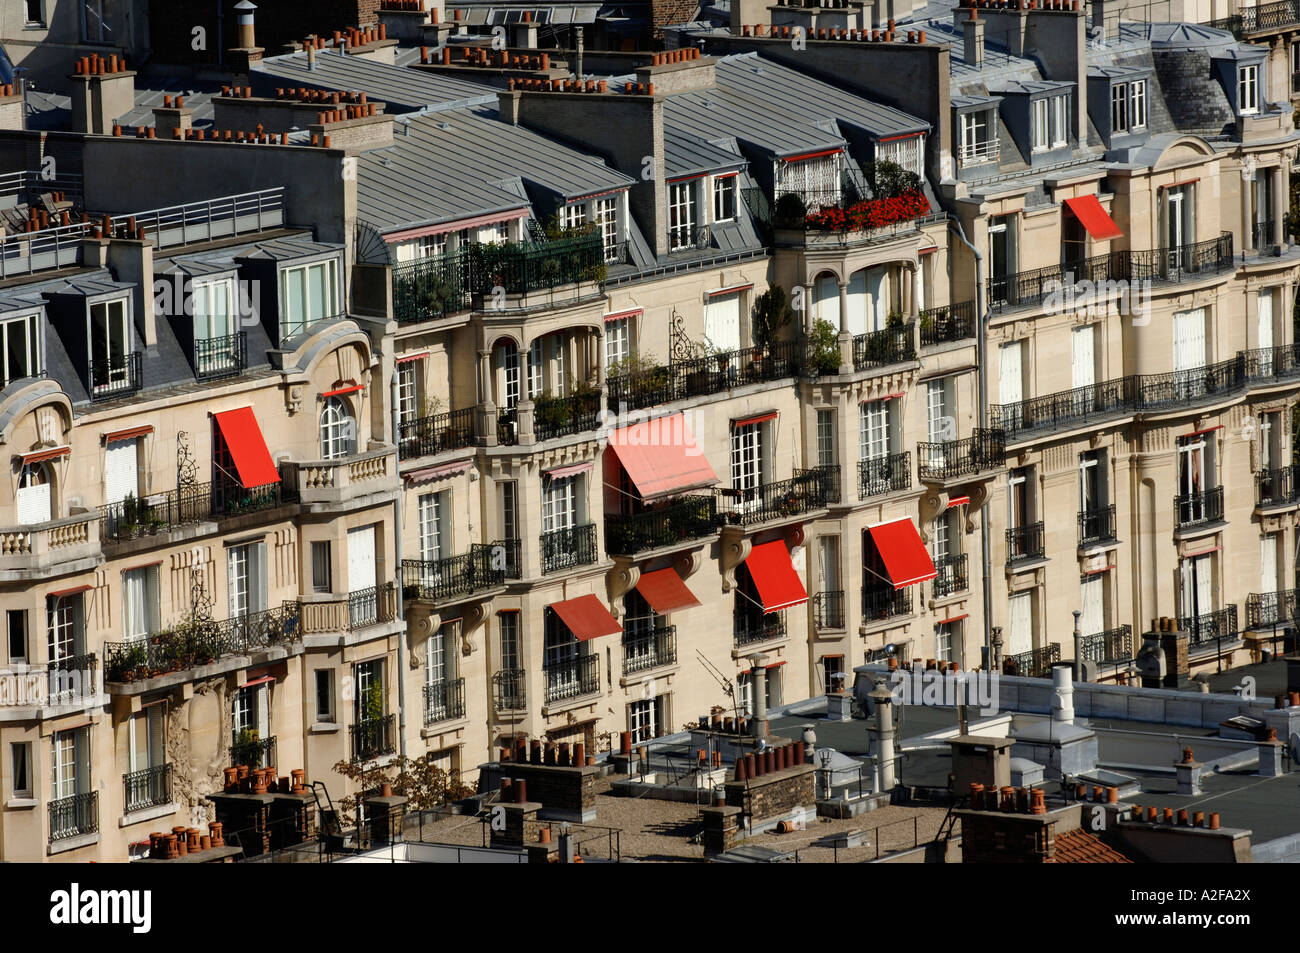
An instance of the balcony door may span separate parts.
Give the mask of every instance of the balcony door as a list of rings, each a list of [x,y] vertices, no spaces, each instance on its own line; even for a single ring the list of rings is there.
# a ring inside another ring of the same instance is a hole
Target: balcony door
[[[1033,639],[1033,593],[1026,591],[1011,595],[1008,601],[1008,632],[1004,647],[1004,657],[1010,657],[1029,652],[1034,648]]]
[[[228,614],[231,619],[240,618],[264,611],[268,608],[266,547],[265,542],[260,541],[227,548],[228,587]]]
[[[89,791],[89,727],[54,732],[52,744],[52,801],[72,797]]]
[[[1174,313],[1174,372],[1188,372],[1202,368],[1207,364],[1206,331],[1206,313],[1204,308]]]
[[[159,581],[159,571],[156,565],[126,571],[122,573],[123,635],[127,641],[143,640],[160,628]]]
[[[1080,632],[1084,635],[1091,635],[1106,631],[1105,599],[1106,573],[1099,573],[1082,578],[1080,589]]]
[[[1194,242],[1195,229],[1194,214],[1194,203],[1192,197],[1192,184],[1165,189],[1165,232],[1168,268],[1175,269],[1190,267],[1192,260],[1191,249],[1187,247]]]
[[[1279,534],[1266,534],[1261,537],[1260,556],[1261,567],[1260,588],[1260,593],[1270,593],[1278,591],[1278,546],[1281,538]]]
[[[1023,399],[1023,342],[1017,341],[999,345],[999,402],[1005,406],[1019,404]]]
[[[1274,316],[1273,312],[1274,294],[1272,289],[1260,291],[1257,298],[1257,347],[1261,350],[1259,369],[1262,375],[1271,376],[1274,372],[1274,357],[1272,351],[1274,344]]]
[[[128,719],[129,748],[128,757],[128,774],[160,766],[166,762],[165,739],[165,729],[167,705],[165,701],[148,705],[142,712]]]
[[[139,493],[138,438],[109,442],[106,447],[104,479],[105,489],[105,502],[110,505],[119,504],[129,496],[136,497]]]
[[[1096,348],[1097,324],[1072,328],[1072,387],[1077,389],[1091,387],[1096,383]]]
[[[384,680],[384,659],[374,659],[354,665],[354,682],[356,689],[354,704],[354,724],[377,721],[385,716],[387,701]]]
[[[49,660],[54,663],[70,659],[83,653],[84,647],[84,622],[82,593],[49,598],[47,612],[48,652]]]
[[[732,488],[740,492],[742,500],[749,501],[755,498],[763,481],[763,423],[753,423],[733,427],[732,435],[731,460],[731,478]]]
[[[131,352],[131,331],[126,299],[93,304],[90,309],[91,369],[92,388],[95,393],[106,393],[125,388],[130,384],[129,356]]]
[[[348,535],[348,590],[353,594],[376,588],[376,566],[375,527],[370,525],[349,530]]]
[[[1196,619],[1215,611],[1213,572],[1213,554],[1205,554],[1200,556],[1184,559],[1180,565],[1181,599],[1182,617]]]
[[[1200,495],[1213,486],[1213,472],[1210,459],[1210,448],[1203,434],[1180,439],[1177,447],[1179,463],[1179,494],[1185,501],[1182,514],[1184,522],[1200,519],[1203,502]]]
[[[16,508],[17,522],[21,525],[35,525],[51,521],[52,515],[51,481],[49,471],[44,463],[25,464],[21,472],[16,497]]]
[[[712,346],[719,351],[732,351],[739,350],[741,346],[741,325],[743,292],[711,295],[706,305],[705,320],[705,334]]]

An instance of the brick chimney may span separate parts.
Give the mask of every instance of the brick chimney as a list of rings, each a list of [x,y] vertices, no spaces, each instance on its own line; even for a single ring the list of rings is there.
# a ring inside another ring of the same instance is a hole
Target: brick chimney
[[[176,138],[173,131],[179,129],[183,139],[186,132],[193,128],[193,109],[184,104],[184,97],[180,96],[173,97],[169,95],[164,97],[163,105],[153,109],[154,123],[158,137],[165,139]]]
[[[0,130],[21,130],[25,128],[25,120],[24,95],[15,84],[6,84],[0,87]]]
[[[635,70],[637,82],[648,86],[652,83],[657,94],[672,94],[716,87],[716,59],[709,57],[702,57],[694,47],[654,53],[651,65],[641,67]]]
[[[133,294],[135,312],[139,326],[143,329],[145,346],[153,346],[157,344],[156,321],[154,306],[154,278],[153,243],[150,239],[133,237],[114,237],[108,240],[105,262],[119,281],[133,283],[135,287]]]
[[[237,40],[238,46],[227,51],[232,69],[236,74],[246,74],[251,67],[261,62],[264,50],[256,45],[254,11],[258,8],[249,0],[241,0],[233,7],[237,12]]]
[[[972,6],[969,10],[969,18],[962,23],[964,35],[964,60],[968,65],[977,67],[982,65],[984,55],[985,35],[985,25],[983,21],[979,20],[976,8]]]
[[[134,84],[135,72],[126,68],[125,57],[115,54],[105,57],[97,53],[76,60],[73,74],[69,74],[72,90],[73,131],[101,135],[111,134],[113,122],[134,108]]]

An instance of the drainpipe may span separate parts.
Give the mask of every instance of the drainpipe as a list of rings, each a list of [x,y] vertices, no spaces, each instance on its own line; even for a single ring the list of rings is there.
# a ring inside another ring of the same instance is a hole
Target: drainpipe
[[[403,617],[403,626],[399,636],[398,657],[399,753],[404,760],[407,756],[406,723],[406,695],[405,680],[407,676],[408,634],[404,616],[402,577],[402,505],[403,491],[400,474],[400,452],[398,467],[399,487],[394,501],[395,521],[394,531],[395,587],[397,610]],[[394,447],[399,444],[399,384],[394,364],[390,387],[391,423]]]
[[[973,254],[975,262],[975,274],[977,337],[978,427],[982,430],[987,427],[987,389],[986,336],[988,316],[984,279],[984,262],[982,254],[968,239],[958,217],[954,214],[949,221],[957,237]],[[984,642],[988,669],[993,671],[993,658],[991,632],[991,610],[992,604],[991,581],[990,544],[987,502],[981,516],[981,557]]]

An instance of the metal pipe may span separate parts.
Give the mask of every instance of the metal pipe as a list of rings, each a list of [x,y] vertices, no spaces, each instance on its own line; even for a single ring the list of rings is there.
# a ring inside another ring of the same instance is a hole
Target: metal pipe
[[[984,263],[982,253],[968,240],[958,216],[954,215],[948,221],[961,242],[970,249],[975,259],[977,368],[978,410],[978,425],[981,430],[987,428],[987,384],[986,339],[988,315],[983,273]],[[992,671],[991,620],[992,599],[991,586],[990,538],[987,501],[981,513],[981,553],[983,620],[985,652],[988,666]]]
[[[399,753],[403,760],[407,755],[406,728],[406,691],[405,684],[407,672],[408,636],[407,626],[403,623],[398,644],[398,671],[397,675],[399,715]],[[393,533],[394,545],[395,587],[397,610],[404,615],[402,577],[402,501],[404,490],[400,485],[394,500],[395,524]],[[390,383],[391,424],[394,447],[398,445],[400,426],[399,401],[400,395],[395,363]]]

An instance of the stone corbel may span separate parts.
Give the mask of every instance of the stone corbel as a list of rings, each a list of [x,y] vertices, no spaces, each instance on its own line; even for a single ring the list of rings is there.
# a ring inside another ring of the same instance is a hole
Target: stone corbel
[[[806,541],[806,530],[804,524],[793,524],[785,528],[784,533],[784,537],[788,547],[791,551],[804,545]]]
[[[700,569],[703,561],[702,550],[690,550],[675,554],[673,561],[673,565],[679,576],[683,579],[687,579]]]
[[[417,603],[412,605],[407,611],[408,627],[410,642],[410,669],[419,669],[423,662],[428,640],[440,621],[433,612]]]
[[[988,484],[984,481],[971,486],[967,494],[971,501],[966,505],[965,522],[965,533],[974,533],[975,527],[974,516],[987,504],[989,493]]]
[[[463,656],[469,657],[478,647],[473,636],[486,621],[488,614],[487,604],[480,602],[475,602],[465,606],[462,616],[460,636],[461,640],[461,651]]]
[[[290,416],[294,416],[301,411],[302,407],[305,383],[300,382],[289,384],[286,389],[286,406],[287,412]]]
[[[609,572],[607,577],[610,611],[616,620],[623,618],[623,597],[637,585],[641,573],[632,558],[624,556],[614,556],[614,565]]]
[[[946,491],[936,489],[932,490],[928,489],[922,494],[918,502],[919,529],[923,542],[928,545],[930,541],[930,529],[935,519],[945,511],[947,507],[948,495]]]
[[[720,541],[720,566],[722,578],[722,592],[729,592],[736,587],[735,569],[746,560],[752,549],[752,541],[746,537],[744,526],[724,525],[721,530]]]

